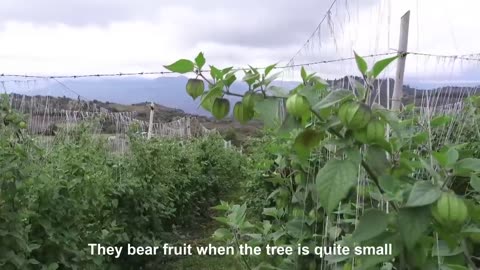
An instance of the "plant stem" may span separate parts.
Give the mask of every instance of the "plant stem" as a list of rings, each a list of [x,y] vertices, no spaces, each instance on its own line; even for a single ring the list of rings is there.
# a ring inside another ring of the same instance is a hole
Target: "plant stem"
[[[463,241],[462,239],[462,247],[465,259],[472,269],[476,270],[480,270],[479,269],[476,265],[472,260],[471,255],[469,253],[466,241],[465,242],[465,238]]]
[[[403,250],[400,255],[400,263],[399,270],[404,270],[406,269],[405,264],[405,255],[404,250]]]
[[[251,270],[251,268],[248,262],[244,256],[240,254],[240,257],[243,262],[248,270]],[[233,233],[238,250],[240,245],[237,235],[237,232],[235,229]]]
[[[213,83],[209,80],[200,72],[201,73],[198,73],[199,76],[207,82],[210,86],[214,85],[214,83]]]
[[[263,94],[265,98],[272,98],[283,99],[287,99],[286,97],[274,96],[267,96],[263,88],[259,90],[263,93]],[[213,86],[214,84],[212,81],[205,77],[202,73],[198,73],[197,75],[199,76],[209,84],[209,86]],[[229,92],[231,91],[223,91],[224,94],[227,95],[239,97],[243,97],[245,95]]]

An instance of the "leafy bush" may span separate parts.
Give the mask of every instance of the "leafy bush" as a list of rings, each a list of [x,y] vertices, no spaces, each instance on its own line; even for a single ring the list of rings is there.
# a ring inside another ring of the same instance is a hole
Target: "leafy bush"
[[[274,186],[264,187],[260,176],[249,182],[254,195],[267,194],[276,204],[262,208],[263,220],[250,219],[246,203],[235,204],[223,202],[214,208],[222,212],[217,219],[222,225],[212,236],[216,239],[237,247],[246,243],[252,246],[286,246],[292,248],[293,254],[254,257],[238,256],[245,269],[457,269],[477,269],[480,249],[480,159],[476,158],[475,141],[468,132],[465,138],[447,139],[442,132],[451,127],[449,118],[454,116],[437,115],[434,119],[419,119],[415,115],[389,110],[378,104],[372,104],[370,99],[374,83],[382,71],[401,55],[377,61],[370,69],[363,58],[355,54],[355,60],[365,82],[355,84],[355,90],[333,89],[322,79],[301,69],[302,82],[292,90],[270,85],[279,75],[271,73],[277,65],[271,65],[261,70],[254,68],[244,69],[243,81],[249,88],[234,106],[234,116],[241,124],[257,118],[275,132],[275,157],[261,155],[258,159],[274,161],[264,172]],[[208,87],[191,96],[195,99],[201,96],[201,106],[219,120],[225,116],[225,111],[230,105],[226,96],[231,95],[230,87],[237,79],[237,70],[210,66],[210,74],[205,74],[201,68],[207,63],[201,52],[193,61],[182,59],[165,67],[171,71],[183,74],[190,72],[207,83]],[[361,256],[352,252],[346,255],[332,254],[320,256],[314,252],[315,247],[343,246],[352,249],[356,247],[382,247],[386,244],[392,244],[392,250]],[[462,126],[467,122],[478,139],[478,119],[480,104],[477,99],[464,113],[477,121],[456,123]],[[296,252],[299,245],[308,249],[301,255]],[[256,209],[261,203],[250,198]],[[449,135],[459,136],[458,132]]]
[[[97,125],[82,125],[57,135],[49,152],[38,147],[22,128],[22,117],[9,109],[7,99],[2,97],[2,113],[6,112],[14,121],[6,120],[6,115],[2,114],[0,143],[0,269],[139,269],[146,266],[149,257],[122,256],[116,259],[106,256],[91,256],[88,243],[97,243],[114,246],[139,245],[158,245],[162,242],[175,240],[172,233],[175,226],[185,226],[194,217],[204,214],[208,207],[218,202],[220,195],[236,184],[244,180],[246,159],[234,149],[225,149],[221,138],[215,136],[187,141],[153,139],[147,142],[141,138],[132,137],[131,153],[123,157],[109,154],[106,141],[100,137],[90,135]]]

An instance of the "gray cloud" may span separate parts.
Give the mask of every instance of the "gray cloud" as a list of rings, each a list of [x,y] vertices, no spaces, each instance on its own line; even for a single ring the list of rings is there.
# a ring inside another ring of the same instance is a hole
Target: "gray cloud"
[[[144,1],[146,5],[137,5],[137,1],[121,0],[104,0],[100,1],[94,0],[75,0],[71,1],[55,0],[44,0],[40,1],[32,0],[3,0],[0,4],[0,17],[2,22],[10,21],[25,22],[36,24],[63,24],[73,26],[98,25],[103,25],[114,22],[136,19],[145,16],[151,18],[155,9],[148,8],[148,4],[153,4],[157,1]]]
[[[191,46],[204,42],[210,42],[222,44],[233,44],[238,46],[268,48],[285,46],[302,43],[314,29],[330,5],[330,1],[307,0],[299,1],[284,0],[266,1],[251,0],[237,1],[220,1],[214,0],[198,1],[194,0],[178,1],[154,0],[74,0],[70,1],[60,0],[3,0],[0,4],[0,24],[9,21],[32,23],[38,25],[64,24],[69,26],[78,27],[95,25],[103,27],[115,22],[142,21],[157,24],[161,27],[174,27],[179,33],[183,43]],[[363,4],[367,6],[376,1],[366,0]]]

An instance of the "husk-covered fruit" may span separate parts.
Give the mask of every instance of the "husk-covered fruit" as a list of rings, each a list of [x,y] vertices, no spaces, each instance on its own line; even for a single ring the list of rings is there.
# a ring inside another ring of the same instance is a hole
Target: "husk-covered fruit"
[[[365,128],[363,129],[357,130],[353,132],[353,137],[354,135],[355,140],[361,143],[366,144],[368,143],[367,136],[367,129]]]
[[[203,80],[197,79],[189,79],[186,86],[186,90],[188,94],[189,95],[194,99],[195,99],[203,94],[205,87]]]
[[[261,93],[247,92],[244,96],[242,100],[242,102],[245,107],[253,109],[254,106],[256,102],[263,100],[264,97],[263,96]]]
[[[432,214],[437,222],[447,227],[453,227],[462,225],[466,220],[468,216],[468,209],[464,201],[452,192],[443,193],[434,206],[432,210]]]
[[[354,130],[358,130],[366,127],[372,117],[372,113],[370,108],[366,104],[358,102],[348,102],[340,106],[338,115],[341,122],[349,129]]]
[[[246,123],[253,118],[254,114],[254,112],[252,108],[244,106],[245,105],[241,102],[237,102],[234,107],[234,116],[241,124],[245,124]]]
[[[304,96],[297,94],[293,94],[287,99],[286,106],[288,112],[292,115],[298,117],[300,117],[306,114],[310,109],[310,105],[308,101]]]
[[[385,126],[383,122],[377,119],[375,119],[370,121],[367,125],[366,133],[366,137],[368,142],[379,142],[385,139]]]
[[[222,119],[226,116],[227,116],[230,110],[230,104],[228,99],[222,98],[216,98],[213,104],[212,109],[212,115],[217,119]]]

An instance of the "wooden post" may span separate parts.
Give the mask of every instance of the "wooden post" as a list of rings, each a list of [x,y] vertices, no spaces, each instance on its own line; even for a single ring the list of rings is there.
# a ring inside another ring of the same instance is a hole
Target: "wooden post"
[[[152,135],[153,124],[154,114],[154,104],[155,103],[151,102],[150,107],[150,115],[148,131],[147,135],[147,139],[150,139]]]
[[[191,118],[189,117],[187,117],[186,126],[187,124],[186,129],[186,134],[187,138],[190,138],[192,136],[191,131]]]
[[[392,110],[397,111],[401,110],[401,101],[403,94],[403,84],[405,67],[406,59],[406,54],[408,47],[409,19],[410,21],[410,10],[402,16],[401,20],[400,35],[398,52],[400,56],[397,60],[397,67],[393,94],[392,101]]]

